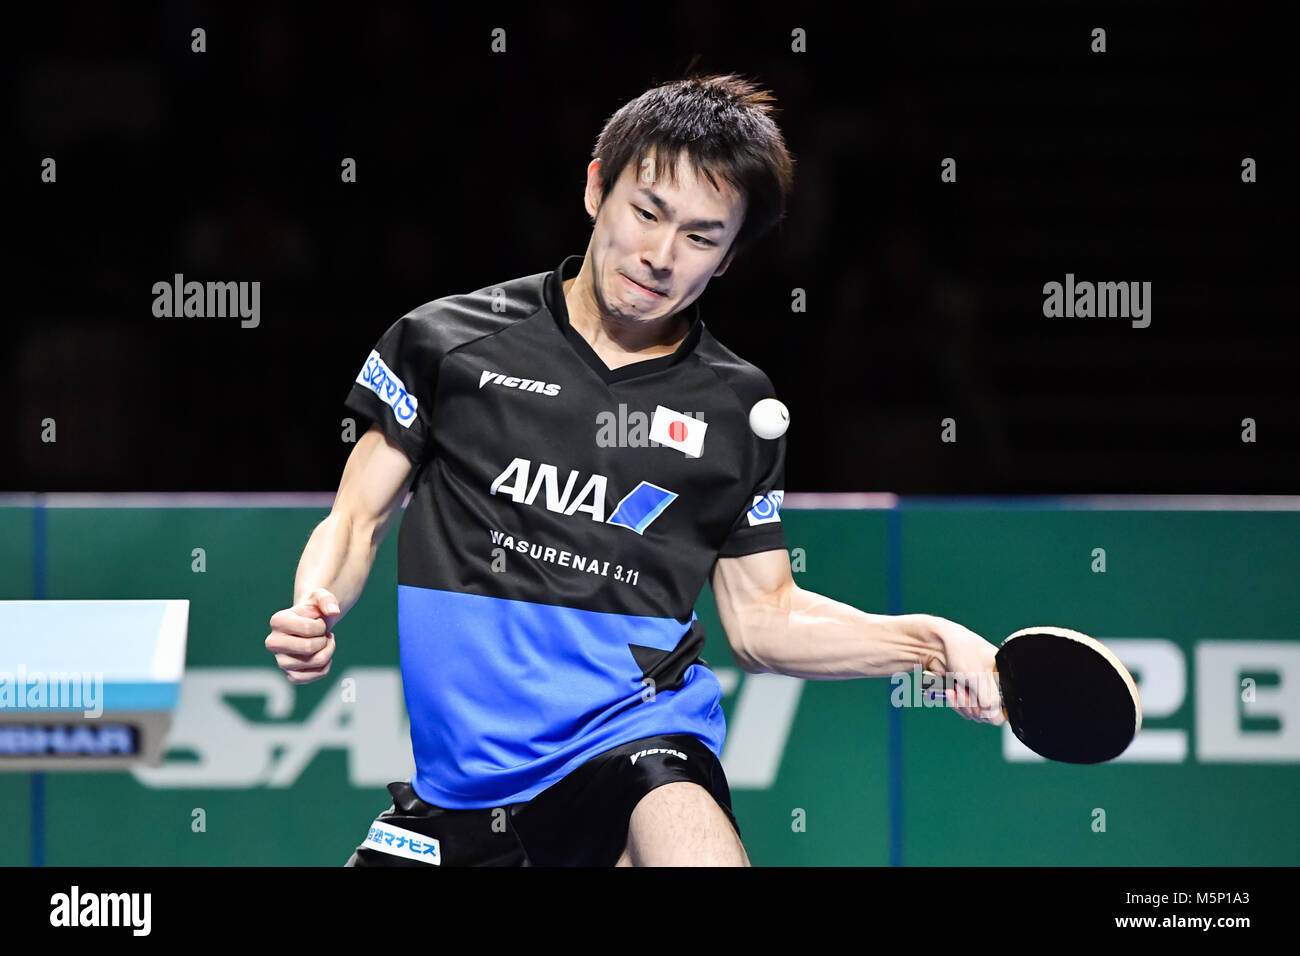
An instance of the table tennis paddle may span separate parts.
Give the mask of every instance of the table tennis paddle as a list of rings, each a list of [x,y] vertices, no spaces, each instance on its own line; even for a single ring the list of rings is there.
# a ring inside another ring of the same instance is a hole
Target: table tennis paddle
[[[1041,626],[1022,629],[1008,636],[996,652],[994,673],[1006,719],[1016,737],[1038,755],[1056,761],[1084,764],[1104,762],[1122,754],[1141,728],[1141,700],[1131,673],[1104,644],[1078,631],[1057,627]],[[927,671],[935,683],[922,688],[936,694],[954,685]]]

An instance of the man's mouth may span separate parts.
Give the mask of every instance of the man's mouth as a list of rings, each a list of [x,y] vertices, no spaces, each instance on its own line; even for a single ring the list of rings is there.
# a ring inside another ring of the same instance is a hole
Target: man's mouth
[[[652,296],[658,297],[662,297],[665,294],[653,288],[640,283],[623,274],[621,274],[626,281],[635,289]]]

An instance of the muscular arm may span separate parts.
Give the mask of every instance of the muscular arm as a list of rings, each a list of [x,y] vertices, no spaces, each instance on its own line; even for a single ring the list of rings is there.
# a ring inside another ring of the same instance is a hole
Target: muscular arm
[[[796,586],[791,573],[788,555],[784,550],[772,550],[735,558],[719,558],[712,574],[712,587],[719,614],[736,662],[749,673],[777,673],[801,678],[831,680],[887,675],[911,670],[915,663],[941,672],[945,649],[930,615],[914,614],[892,616],[869,613]]]
[[[711,583],[721,620],[737,663],[748,673],[776,673],[800,678],[828,680],[891,675],[911,671],[916,664],[937,674],[953,674],[954,686],[946,692],[950,704],[963,718],[999,725],[1006,721],[993,679],[996,647],[974,632],[946,618],[928,614],[874,615],[796,586],[785,550],[773,550],[735,558],[720,558],[716,563]]]
[[[359,599],[376,555],[404,500],[414,469],[404,452],[386,438],[378,427],[373,425],[359,441],[348,458],[331,512],[314,530],[305,548],[297,570],[294,586],[294,603],[298,603],[315,588],[325,588],[338,598],[340,613],[330,618],[332,627]]]

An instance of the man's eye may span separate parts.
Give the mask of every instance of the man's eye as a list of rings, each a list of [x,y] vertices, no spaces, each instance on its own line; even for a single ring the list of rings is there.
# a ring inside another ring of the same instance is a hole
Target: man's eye
[[[696,242],[696,244],[705,247],[717,245],[716,243],[697,235],[692,235],[690,238]],[[642,221],[657,221],[653,215],[646,210],[634,205],[633,208],[639,214],[645,217]]]

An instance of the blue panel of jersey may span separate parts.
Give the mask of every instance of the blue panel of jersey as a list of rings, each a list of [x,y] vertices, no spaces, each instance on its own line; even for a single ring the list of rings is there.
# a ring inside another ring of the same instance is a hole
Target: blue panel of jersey
[[[528,801],[591,757],[627,742],[654,734],[693,733],[720,758],[726,730],[719,683],[710,668],[695,663],[686,669],[680,689],[650,692],[629,643],[666,651],[675,648],[691,625],[673,619],[600,612],[403,585],[398,596],[401,664],[416,770],[410,784],[424,801],[447,809],[474,809]]]

